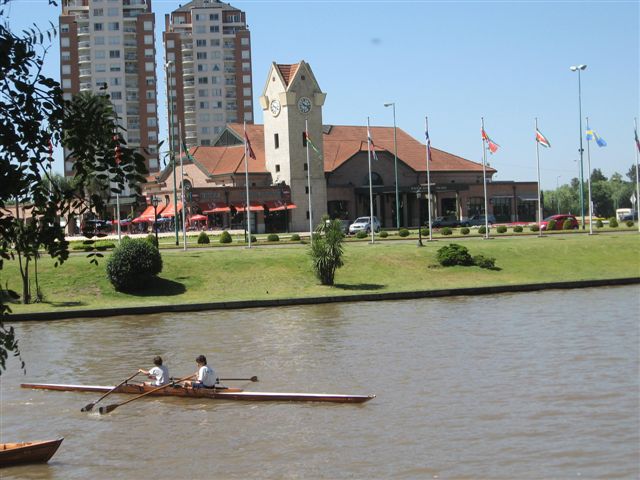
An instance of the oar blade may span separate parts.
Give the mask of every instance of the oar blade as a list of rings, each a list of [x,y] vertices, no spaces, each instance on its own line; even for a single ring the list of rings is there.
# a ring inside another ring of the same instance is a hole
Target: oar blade
[[[120,405],[118,404],[110,404],[110,405],[98,407],[100,408],[98,410],[100,414],[105,414],[109,413],[114,410]]]
[[[84,406],[81,410],[81,412],[87,412],[92,410],[95,405],[95,401]]]
[[[258,377],[256,376],[254,376],[250,378],[251,382],[258,382]]]

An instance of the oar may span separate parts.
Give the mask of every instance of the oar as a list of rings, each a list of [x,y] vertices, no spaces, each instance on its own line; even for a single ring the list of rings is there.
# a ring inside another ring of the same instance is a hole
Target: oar
[[[117,407],[122,406],[158,391],[164,389],[177,383],[182,382],[191,378],[195,376],[195,374],[191,374],[176,381],[168,383],[162,386],[153,389],[126,401],[116,404],[111,404],[107,406],[103,406],[99,408],[99,413],[104,414],[108,413],[116,409]]]
[[[250,378],[224,378],[218,379],[221,381],[245,381],[258,382],[258,377],[256,376],[254,376]]]
[[[95,405],[117,389],[139,374],[141,372],[136,372],[136,373],[132,375],[119,384],[114,387],[94,402],[88,404],[84,406],[81,410],[82,412],[91,411]]]

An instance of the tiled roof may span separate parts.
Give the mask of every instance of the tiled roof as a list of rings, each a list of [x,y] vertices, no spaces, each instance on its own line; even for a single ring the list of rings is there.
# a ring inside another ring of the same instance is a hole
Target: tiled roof
[[[333,172],[358,153],[367,151],[367,126],[333,126],[324,128],[323,139],[324,160],[325,172]],[[240,144],[236,146],[197,147],[191,148],[191,153],[202,166],[213,175],[240,173],[244,173],[244,146]],[[398,159],[420,173],[426,171],[426,146],[398,128],[397,133]],[[449,172],[462,171],[482,171],[482,165],[480,164],[432,147],[431,152],[432,158],[429,171]],[[246,124],[246,132],[257,159],[250,159],[248,165],[250,173],[267,173],[264,146],[263,125]],[[377,151],[388,151],[392,156],[394,151],[393,127],[370,127],[370,133]],[[243,124],[228,124],[227,129],[234,133],[241,143],[243,136]],[[487,166],[487,173],[496,173],[495,169]]]
[[[298,69],[300,64],[296,64],[289,65],[283,64],[278,64],[276,65],[285,82],[287,86],[289,85],[291,80],[295,75]]]

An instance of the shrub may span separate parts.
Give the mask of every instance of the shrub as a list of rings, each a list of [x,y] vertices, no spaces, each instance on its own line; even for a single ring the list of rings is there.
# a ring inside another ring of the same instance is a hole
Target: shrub
[[[333,285],[336,270],[344,265],[342,260],[344,235],[342,229],[342,223],[338,220],[330,220],[326,214],[322,219],[321,223],[317,226],[311,240],[311,248],[310,253],[314,272],[323,285]]]
[[[280,240],[278,235],[273,233],[271,234],[269,234],[267,238],[267,241],[272,242],[277,242]]]
[[[534,232],[538,232],[540,229],[538,224],[534,224],[529,227],[530,231]]]
[[[400,228],[398,232],[399,236],[402,237],[406,237],[410,235],[410,233],[408,229],[406,228]]]
[[[437,251],[436,256],[437,261],[443,266],[464,265],[473,265],[473,260],[466,247],[456,244],[450,244],[450,245],[442,247]]]
[[[107,261],[106,266],[107,276],[110,281],[116,290],[125,292],[132,291],[143,288],[155,277],[162,271],[162,258],[158,249],[148,241],[140,239],[133,239],[122,243],[114,249],[112,254]]]
[[[627,227],[632,227],[634,226],[634,222],[631,220],[627,220],[625,223]]]
[[[603,228],[603,222],[601,220],[597,220],[596,225],[597,228]]]
[[[132,239],[131,238],[129,235],[128,235],[126,235],[122,237],[121,242],[127,241]]]
[[[88,252],[95,250],[102,251],[115,248],[115,244],[110,241],[94,241],[91,240],[84,242],[73,245],[72,250],[82,250]]]
[[[451,235],[452,235],[453,232],[451,228],[449,227],[443,227],[440,231],[441,234],[446,236]]]
[[[486,257],[482,255],[478,255],[473,257],[473,264],[481,268],[490,269],[496,268],[495,267],[495,258],[490,257]]]
[[[257,243],[258,240],[257,239],[254,235],[251,235],[251,242],[253,243]]]
[[[513,230],[515,233],[519,233],[523,232],[523,227],[519,225],[513,228]]]
[[[223,244],[230,243],[232,242],[232,238],[229,232],[225,230],[225,231],[222,232],[219,239],[219,242]]]
[[[290,238],[292,242],[293,241],[300,241],[300,238],[299,234],[292,234]]]
[[[421,229],[421,235],[425,237],[429,236],[429,228],[424,227],[422,228]]]
[[[548,222],[546,229],[548,231],[555,230],[556,226],[556,222],[554,219],[550,219]]]
[[[507,232],[507,227],[503,225],[499,225],[496,230],[498,234],[499,233],[502,234]]]
[[[460,229],[460,233],[463,235],[468,235],[470,233],[470,229],[467,227],[463,227]]]
[[[357,232],[356,237],[356,238],[361,239],[366,238],[368,235],[366,231],[362,230],[361,230]]]
[[[572,223],[570,219],[566,219],[563,224],[562,226],[563,230],[571,230],[573,227]]]
[[[158,242],[155,235],[153,234],[149,234],[145,237],[145,241],[149,243],[157,248],[159,247]]]
[[[486,234],[487,232],[487,230],[485,226],[481,226],[478,230],[478,233],[481,234]]]
[[[618,226],[618,222],[616,218],[615,217],[611,217],[609,220],[609,227],[612,228],[617,228]]]
[[[197,239],[197,244],[209,244],[210,242],[209,236],[205,233],[207,232],[200,232],[200,233]]]
[[[386,238],[388,237],[388,233],[387,231],[384,231],[380,232],[379,236],[382,238]]]

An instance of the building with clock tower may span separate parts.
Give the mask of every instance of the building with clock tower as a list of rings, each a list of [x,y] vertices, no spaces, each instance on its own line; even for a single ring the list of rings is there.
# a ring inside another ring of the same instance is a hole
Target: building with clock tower
[[[291,212],[291,228],[295,231],[309,231],[310,215],[314,226],[327,211],[327,184],[324,171],[322,109],[326,95],[322,92],[310,67],[304,60],[296,64],[287,65],[272,63],[260,101],[264,119],[264,146],[266,170],[270,172],[274,184],[281,184],[289,186],[291,190],[291,201],[298,207]],[[306,126],[310,143],[308,150],[305,134]]]

